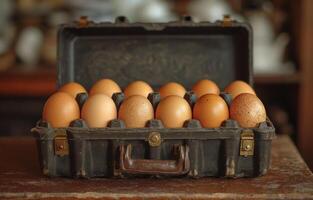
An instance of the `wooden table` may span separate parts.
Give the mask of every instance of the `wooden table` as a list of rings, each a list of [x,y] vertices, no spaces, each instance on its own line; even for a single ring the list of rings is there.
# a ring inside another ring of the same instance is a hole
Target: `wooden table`
[[[37,159],[37,151],[34,139],[30,138],[0,138],[0,199],[47,199],[51,200],[58,199],[152,199],[205,199],[209,198],[218,199],[231,199],[235,198],[250,199],[313,199],[313,176],[308,168],[298,153],[295,147],[287,136],[282,136],[273,141],[272,158],[272,168],[266,176],[255,178],[233,179],[214,178],[192,179],[133,179],[129,180],[121,179],[108,179],[74,180],[62,178],[48,178],[41,175]]]

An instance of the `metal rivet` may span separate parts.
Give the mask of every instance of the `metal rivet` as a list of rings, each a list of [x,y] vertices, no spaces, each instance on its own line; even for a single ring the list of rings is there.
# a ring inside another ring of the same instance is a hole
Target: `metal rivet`
[[[156,147],[160,145],[161,143],[161,137],[160,133],[156,132],[151,132],[148,138],[149,145],[153,147]]]
[[[232,22],[232,20],[230,16],[231,15],[224,15],[222,23],[223,26],[231,26]]]
[[[80,27],[84,27],[88,26],[89,23],[88,18],[87,16],[81,16],[78,22],[79,26]]]

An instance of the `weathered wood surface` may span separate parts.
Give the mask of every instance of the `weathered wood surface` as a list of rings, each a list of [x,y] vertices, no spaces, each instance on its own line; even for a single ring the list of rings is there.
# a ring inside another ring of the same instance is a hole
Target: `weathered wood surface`
[[[218,199],[234,199],[234,198],[247,199],[313,199],[313,175],[303,161],[298,152],[288,137],[282,136],[273,141],[272,160],[272,168],[266,176],[255,178],[233,179],[214,178],[194,179],[112,179],[75,180],[60,178],[48,178],[41,175],[37,159],[37,155],[35,141],[31,138],[0,138],[0,199],[68,199],[205,199],[209,198]]]

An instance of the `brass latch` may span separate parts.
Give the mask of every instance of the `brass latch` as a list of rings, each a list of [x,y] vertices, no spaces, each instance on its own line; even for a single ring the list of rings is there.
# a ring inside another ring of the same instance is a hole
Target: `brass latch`
[[[223,26],[231,26],[232,24],[232,17],[231,19],[230,15],[224,15],[222,23]]]
[[[65,133],[62,132],[64,131],[57,131],[60,132],[60,135],[55,136],[54,139],[54,151],[55,155],[60,156],[68,155],[69,154],[69,150],[67,138]]]
[[[161,142],[161,136],[159,132],[151,132],[149,135],[148,140],[149,144],[151,147],[155,147],[160,146]]]
[[[240,151],[240,156],[245,156],[245,157],[254,155],[254,134],[252,130],[250,130],[246,129],[248,130],[243,130],[241,134]]]
[[[78,26],[81,28],[86,27],[89,25],[89,21],[87,16],[81,16],[78,22]]]

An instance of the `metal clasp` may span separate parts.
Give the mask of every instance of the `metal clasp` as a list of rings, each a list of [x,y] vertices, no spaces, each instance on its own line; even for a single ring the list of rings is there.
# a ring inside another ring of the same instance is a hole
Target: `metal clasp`
[[[55,132],[57,132],[57,136],[54,137],[54,151],[55,155],[60,156],[64,156],[69,154],[69,148],[67,139],[65,131],[61,130],[59,130]]]
[[[78,22],[78,25],[81,29],[83,27],[87,27],[89,25],[89,21],[87,16],[81,16]]]
[[[252,130],[246,129],[247,130],[243,130],[241,134],[240,152],[240,156],[245,156],[245,157],[249,156],[253,156],[254,154],[254,134]]]
[[[149,134],[148,141],[150,146],[155,147],[160,146],[161,142],[161,136],[159,132],[152,132]]]
[[[224,15],[222,22],[222,26],[231,26],[232,24],[232,17],[231,19],[230,15]]]

